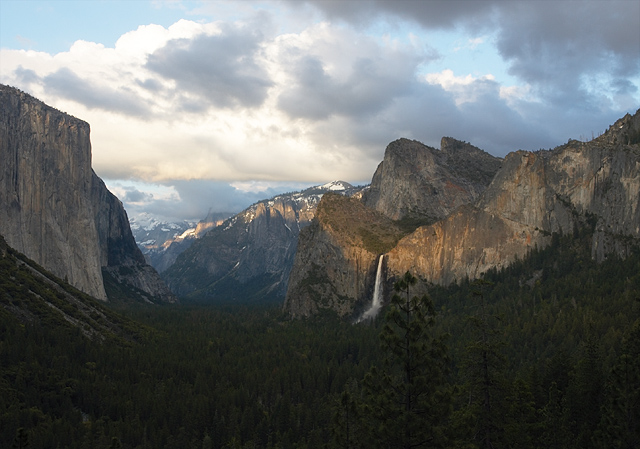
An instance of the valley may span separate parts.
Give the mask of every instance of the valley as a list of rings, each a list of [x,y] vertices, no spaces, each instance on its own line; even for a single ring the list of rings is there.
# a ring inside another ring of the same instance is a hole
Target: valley
[[[427,445],[456,448],[509,447],[589,448],[638,446],[640,411],[640,111],[620,118],[603,134],[586,142],[572,140],[551,150],[516,151],[500,159],[468,143],[445,136],[439,150],[407,138],[390,142],[369,186],[336,181],[258,201],[241,212],[173,225],[128,218],[123,206],[92,170],[88,124],[9,86],[0,86],[0,142],[3,162],[0,183],[0,447],[137,448],[272,448],[373,447]]]

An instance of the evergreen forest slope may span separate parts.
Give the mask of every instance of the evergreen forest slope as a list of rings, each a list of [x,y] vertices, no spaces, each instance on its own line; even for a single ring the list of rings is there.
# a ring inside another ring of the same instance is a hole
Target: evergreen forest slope
[[[384,367],[378,338],[383,318],[368,325],[352,325],[327,312],[308,320],[290,320],[276,307],[263,305],[218,307],[121,305],[118,314],[89,298],[77,299],[104,314],[112,325],[101,328],[99,335],[71,323],[47,302],[74,318],[72,300],[34,272],[22,256],[3,245],[0,279],[0,448],[27,440],[30,448],[66,447],[73,448],[131,448],[274,447],[291,448],[342,447],[344,399],[360,395],[365,375],[371,366]],[[506,269],[489,271],[481,285],[491,337],[494,406],[491,413],[494,447],[554,448],[637,447],[640,401],[640,251],[633,247],[625,260],[613,256],[599,264],[592,261],[586,242],[593,235],[590,228],[568,235],[554,234],[550,246],[535,250]],[[450,372],[445,382],[457,388],[445,429],[451,436],[448,447],[483,447],[473,430],[481,413],[472,399],[474,369],[469,356],[477,336],[473,322],[480,314],[476,283],[464,281],[450,286],[427,286],[437,312],[433,334],[447,334]],[[363,430],[354,418],[352,432]],[[49,275],[32,268],[50,280]],[[63,280],[55,283],[65,289]]]

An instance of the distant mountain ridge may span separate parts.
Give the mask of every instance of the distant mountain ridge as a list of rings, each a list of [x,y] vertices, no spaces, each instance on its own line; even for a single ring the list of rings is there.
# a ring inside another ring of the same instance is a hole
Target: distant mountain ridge
[[[98,299],[107,300],[105,277],[115,285],[125,286],[140,295],[139,300],[153,302],[172,302],[176,300],[153,268],[146,264],[143,256],[136,246],[122,203],[111,193],[91,168],[90,128],[86,122],[59,111],[12,87],[0,85],[0,218],[0,229],[8,244],[60,278],[67,279],[70,284]]]
[[[203,301],[234,300],[247,301],[268,298],[281,301],[285,294],[300,230],[309,225],[314,216],[317,205],[326,192],[339,192],[346,196],[358,194],[362,190],[340,180],[297,192],[283,194],[258,202],[209,231],[178,256],[174,264],[161,274],[175,295]]]
[[[186,221],[176,222],[162,221],[147,213],[143,213],[129,219],[132,232],[138,246],[148,263],[161,273],[173,264],[179,254],[189,248],[196,239],[202,237],[207,231],[222,224],[224,220],[231,216],[231,213],[223,213],[211,212],[198,223]]]
[[[612,254],[623,257],[640,242],[640,110],[632,116],[628,114],[611,126],[606,133],[590,142],[571,141],[550,151],[527,152],[519,151],[511,153],[499,164],[483,157],[485,163],[479,164],[470,157],[467,169],[460,171],[468,179],[490,179],[484,189],[476,189],[472,195],[462,189],[449,189],[461,193],[456,199],[446,199],[442,186],[464,184],[450,179],[441,179],[437,173],[445,173],[440,167],[424,167],[423,163],[430,158],[420,156],[413,143],[406,141],[392,143],[385,154],[385,159],[374,175],[379,191],[373,188],[363,196],[364,202],[389,217],[402,218],[410,213],[427,218],[437,217],[435,206],[458,206],[441,209],[446,215],[431,224],[423,225],[401,237],[393,248],[383,248],[376,252],[369,251],[366,259],[361,256],[363,243],[345,240],[332,225],[331,208],[300,236],[301,245],[295,261],[284,307],[291,316],[310,316],[324,309],[333,310],[345,317],[356,315],[371,298],[377,256],[384,254],[385,290],[387,294],[394,279],[408,271],[428,282],[446,284],[467,278],[474,279],[489,269],[504,267],[536,246],[543,247],[549,244],[553,233],[571,233],[578,229],[589,229],[592,234],[592,257],[600,261]],[[355,207],[353,217],[343,216],[340,221],[351,224],[347,232],[355,233],[362,224],[358,219],[359,213]],[[365,286],[355,292],[347,279],[368,278]],[[332,275],[335,265],[346,267],[341,277]],[[402,164],[392,161],[404,152],[413,156],[404,158]],[[315,290],[323,295],[310,295]],[[318,210],[326,210],[322,202]],[[465,151],[458,155],[463,161]],[[429,163],[439,163],[434,157]],[[394,201],[384,201],[385,196]]]

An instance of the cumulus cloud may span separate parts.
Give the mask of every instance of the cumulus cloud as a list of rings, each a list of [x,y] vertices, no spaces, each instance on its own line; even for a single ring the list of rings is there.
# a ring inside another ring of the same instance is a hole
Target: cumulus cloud
[[[124,188],[124,194],[121,199],[123,202],[127,203],[138,204],[143,203],[141,204],[147,203],[153,200],[153,195],[149,193],[143,192],[133,187]]]
[[[99,84],[99,80],[88,80],[80,77],[68,68],[63,67],[39,80],[44,88],[53,94],[82,104],[90,109],[98,108],[113,112],[142,117],[147,115],[149,111],[147,104],[143,102],[129,89],[125,87],[113,88]]]
[[[279,62],[289,81],[287,88],[280,93],[277,106],[291,117],[322,120],[334,115],[364,118],[374,116],[393,102],[395,98],[408,94],[417,66],[426,61],[425,55],[393,46],[384,46],[369,38],[358,36],[352,31],[323,25],[307,31],[296,39],[291,37],[283,42]],[[339,55],[334,51],[340,47]]]
[[[462,22],[477,26],[488,21],[493,9],[493,2],[487,1],[447,0],[433,0],[418,2],[414,0],[366,0],[352,1],[330,0],[308,0],[304,3],[313,5],[322,11],[328,18],[337,19],[343,19],[352,23],[363,25],[373,20],[379,20],[382,16],[389,20],[389,16],[411,21],[415,21],[429,28],[436,28],[443,29],[455,27]],[[287,0],[292,3],[303,3],[298,0]]]
[[[465,76],[456,76],[452,70],[447,69],[441,72],[427,74],[425,78],[428,83],[434,85],[439,85],[447,91],[452,93],[455,98],[455,102],[457,106],[469,102],[477,102],[480,95],[489,90],[493,91],[496,86],[493,75],[488,74],[478,78],[468,74]]]
[[[222,211],[240,208],[290,185],[319,184],[336,179],[352,182],[369,181],[389,142],[403,136],[437,147],[443,134],[468,141],[498,156],[519,148],[532,150],[556,146],[575,136],[597,134],[626,112],[634,112],[640,102],[640,3],[629,1],[508,2],[501,0],[451,1],[364,0],[360,1],[298,0],[275,2],[206,2],[200,6],[207,18],[192,10],[194,20],[178,20],[170,26],[143,25],[122,35],[112,49],[95,42],[77,41],[66,51],[54,54],[1,48],[0,82],[24,89],[49,104],[91,123],[95,172],[108,179],[136,179],[165,189],[121,185],[118,194],[128,207],[180,212],[184,217],[197,218],[211,208]],[[450,67],[445,64],[460,54],[490,56],[495,72],[469,58]],[[456,35],[446,45],[438,40],[444,36]]]
[[[399,86],[412,78],[417,66],[432,56],[416,46],[383,40],[358,33],[351,29],[326,23],[319,23],[296,35],[287,35],[277,41],[279,51],[277,61],[294,83],[294,88],[313,89],[330,89],[339,90],[336,96],[346,94],[353,99],[370,94],[376,96],[391,97],[405,90]],[[373,91],[381,89],[382,93],[377,93]]]
[[[259,32],[244,27],[224,26],[219,34],[201,34],[191,38],[171,39],[166,45],[150,54],[145,67],[151,71],[175,83],[176,91],[208,102],[215,107],[228,108],[237,106],[246,107],[256,107],[261,105],[266,98],[268,89],[273,84],[264,68],[259,62],[260,45],[262,38]],[[192,106],[186,109],[201,110]]]

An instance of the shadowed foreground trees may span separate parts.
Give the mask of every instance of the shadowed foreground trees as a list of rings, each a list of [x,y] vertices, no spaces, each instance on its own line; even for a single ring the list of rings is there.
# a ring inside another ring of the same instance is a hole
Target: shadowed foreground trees
[[[611,258],[598,265],[591,260],[587,245],[563,236],[555,246],[536,251],[506,269],[485,275],[494,285],[473,296],[477,286],[465,280],[451,286],[429,286],[429,298],[415,298],[412,277],[402,278],[388,315],[369,325],[353,325],[327,315],[308,320],[288,320],[276,306],[123,306],[123,316],[96,304],[94,321],[108,320],[132,338],[91,339],[42,300],[47,298],[73,315],[76,311],[7,252],[0,260],[0,447],[106,449],[120,445],[126,449],[278,448],[369,447],[420,447],[481,448],[489,440],[493,448],[640,448],[640,300],[640,251],[623,260]],[[482,439],[474,423],[490,424],[490,440]],[[451,385],[460,385],[450,417]],[[483,386],[489,386],[489,401],[484,401]],[[484,302],[487,327],[481,317]],[[483,415],[487,403],[492,417]]]
[[[349,411],[354,418],[350,426],[344,425],[339,440],[343,447],[396,448],[449,447],[449,439],[447,434],[448,420],[451,410],[452,388],[447,382],[450,361],[444,335],[434,332],[435,312],[433,304],[428,296],[411,296],[410,289],[416,283],[417,279],[408,272],[394,286],[396,292],[391,301],[380,336],[383,358],[379,367],[373,366],[362,382],[362,395],[353,397],[349,391],[343,396],[340,409],[345,420]],[[357,400],[361,401],[360,410],[353,405]]]

